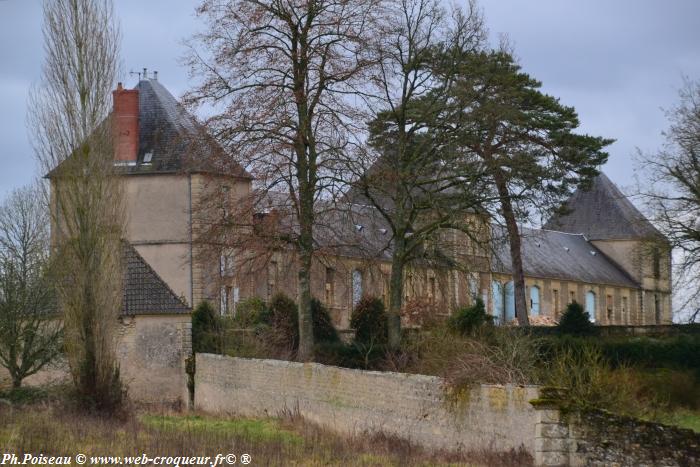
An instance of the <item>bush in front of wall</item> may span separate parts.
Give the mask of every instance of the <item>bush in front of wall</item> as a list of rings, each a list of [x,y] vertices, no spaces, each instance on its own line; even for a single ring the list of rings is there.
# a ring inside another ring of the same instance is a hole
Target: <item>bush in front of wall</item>
[[[293,352],[298,348],[299,338],[298,315],[298,308],[296,303],[290,298],[282,293],[278,293],[270,299],[269,311],[265,313],[264,319],[270,327],[269,338],[273,346],[279,349],[283,348]]]
[[[244,328],[250,328],[255,326],[265,319],[267,312],[267,307],[264,301],[258,297],[253,297],[242,300],[238,303],[235,310],[235,315],[232,321],[238,326]]]
[[[584,311],[583,307],[577,302],[572,302],[567,307],[564,313],[563,313],[557,326],[558,332],[562,334],[582,336],[594,334],[596,330],[594,325],[590,320],[590,316],[588,312]]]
[[[379,298],[373,297],[363,297],[358,303],[353,311],[351,318],[350,325],[355,331],[355,341],[362,343],[385,344],[388,339],[388,317],[383,303]]]
[[[318,299],[314,298],[311,302],[311,307],[314,341],[317,342],[338,342],[340,339],[338,334],[333,324],[328,310]]]
[[[208,353],[219,353],[221,349],[220,340],[221,342],[221,323],[217,312],[209,302],[204,301],[197,306],[192,314],[192,346],[193,352]]]
[[[478,297],[474,304],[470,306],[461,308],[453,313],[448,322],[449,329],[462,335],[470,335],[480,329],[485,325],[489,325],[493,324],[493,317],[486,313],[484,302]]]

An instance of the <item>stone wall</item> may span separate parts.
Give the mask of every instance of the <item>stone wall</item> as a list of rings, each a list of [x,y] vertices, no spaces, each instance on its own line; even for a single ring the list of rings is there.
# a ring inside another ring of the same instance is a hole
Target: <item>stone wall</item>
[[[376,431],[398,436],[430,449],[477,451],[505,451],[522,447],[532,455],[536,466],[679,466],[700,465],[700,435],[691,431],[614,415],[600,411],[577,412],[560,409],[562,397],[561,390],[551,388],[481,385],[462,395],[452,396],[447,393],[440,378],[428,376],[354,370],[309,363],[234,358],[208,354],[197,354],[197,372],[195,378],[195,407],[205,411],[252,417],[274,416],[297,411],[307,419],[332,430],[349,434]]]
[[[597,410],[588,410],[584,412],[563,412],[554,407],[539,407],[539,415],[536,427],[535,464],[539,466],[643,466],[666,467],[700,465],[700,434],[687,430],[620,416]]]
[[[122,317],[117,329],[118,335],[117,355],[119,359],[122,380],[126,384],[129,397],[134,401],[146,403],[160,403],[180,405],[188,401],[188,392],[185,371],[185,360],[191,353],[191,319],[189,314],[183,315],[142,315],[134,317]],[[67,364],[59,362],[24,380],[25,385],[39,385],[69,381]],[[0,372],[0,386],[7,381],[8,375],[3,368]]]
[[[142,315],[131,318],[121,318],[120,339],[117,351],[120,362],[122,379],[128,386],[128,394],[132,400],[148,403],[162,403],[185,404],[188,400],[187,378],[185,372],[185,360],[191,353],[191,318],[189,314],[183,315]]]
[[[461,396],[447,397],[441,378],[428,376],[354,370],[309,363],[234,358],[208,354],[196,354],[195,407],[204,411],[226,413],[252,417],[273,416],[296,410],[305,418],[335,431],[348,434],[376,431],[395,435],[430,448],[505,451],[522,447],[530,453],[534,453],[537,410],[528,402],[540,396],[536,387],[482,385]]]

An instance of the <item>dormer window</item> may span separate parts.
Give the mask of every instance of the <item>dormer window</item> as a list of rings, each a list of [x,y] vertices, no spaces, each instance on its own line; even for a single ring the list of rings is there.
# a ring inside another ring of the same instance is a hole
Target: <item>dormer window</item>
[[[146,164],[150,164],[152,160],[153,153],[152,152],[148,152],[144,154],[143,163]]]

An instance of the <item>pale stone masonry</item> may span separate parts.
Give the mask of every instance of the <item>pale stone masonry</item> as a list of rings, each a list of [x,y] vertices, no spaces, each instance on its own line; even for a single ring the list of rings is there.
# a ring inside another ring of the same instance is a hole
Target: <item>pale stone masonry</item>
[[[320,425],[341,433],[354,434],[377,431],[397,436],[431,449],[478,451],[486,450],[501,451],[523,448],[532,453],[535,447],[535,426],[537,412],[528,401],[538,397],[537,387],[482,385],[453,399],[447,396],[443,381],[437,377],[386,372],[361,371],[309,363],[234,358],[208,354],[197,354],[197,371],[195,379],[195,407],[200,410],[254,417],[274,416],[297,411],[305,418]]]
[[[380,432],[396,436],[429,449],[459,450],[478,453],[485,450],[499,452],[522,448],[532,456],[536,466],[686,466],[697,465],[700,460],[700,433],[591,410],[584,412],[562,410],[560,389],[530,386],[476,385],[460,396],[452,396],[441,378],[408,374],[354,370],[309,363],[235,358],[208,354],[196,354],[197,370],[195,381],[195,408],[208,412],[256,417],[271,417],[297,412],[306,419],[326,428],[345,434],[361,434],[365,432]]]

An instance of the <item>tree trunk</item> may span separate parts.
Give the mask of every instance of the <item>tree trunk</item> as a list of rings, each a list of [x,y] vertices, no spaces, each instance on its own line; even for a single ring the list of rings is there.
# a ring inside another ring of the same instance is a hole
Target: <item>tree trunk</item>
[[[13,389],[17,389],[21,387],[22,379],[14,375],[12,377],[12,385]]]
[[[497,169],[494,177],[499,195],[499,199],[506,225],[509,241],[514,287],[515,309],[517,321],[520,326],[529,326],[529,321],[527,311],[526,295],[525,290],[525,282],[521,250],[521,239],[510,196],[502,173]]]
[[[300,265],[298,274],[299,294],[298,314],[299,328],[299,343],[297,359],[302,362],[313,360],[313,348],[314,344],[313,335],[313,326],[311,312],[311,301],[310,278],[311,262],[312,256],[310,251],[300,251]]]
[[[309,361],[313,358],[314,348],[313,327],[311,311],[311,270],[313,254],[313,224],[314,220],[313,205],[313,190],[302,181],[299,192],[299,215],[300,219],[299,256],[298,284],[299,296],[298,311],[299,333],[299,343],[297,359],[301,361]]]
[[[396,253],[403,249],[403,242],[398,240],[396,242],[394,254],[392,258],[392,266],[389,287],[390,294],[389,301],[388,324],[388,343],[391,349],[399,349],[401,340],[401,312],[403,297],[403,274],[405,265],[401,255]]]

